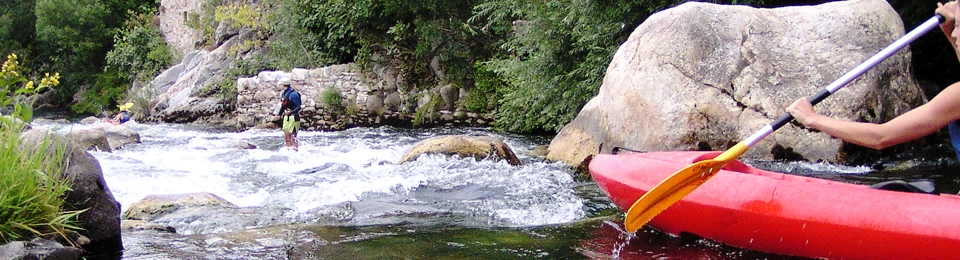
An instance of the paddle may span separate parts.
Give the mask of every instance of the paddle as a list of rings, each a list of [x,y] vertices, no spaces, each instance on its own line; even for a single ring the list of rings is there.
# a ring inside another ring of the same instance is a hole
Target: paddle
[[[628,209],[625,219],[625,228],[631,233],[637,230],[661,212],[691,192],[717,173],[724,166],[744,153],[755,144],[793,119],[791,113],[786,113],[750,136],[714,158],[709,160],[703,160],[678,171],[647,192]],[[815,105],[847,84],[901,49],[942,22],[944,18],[937,14],[884,49],[833,82],[820,92],[807,98],[811,103]]]

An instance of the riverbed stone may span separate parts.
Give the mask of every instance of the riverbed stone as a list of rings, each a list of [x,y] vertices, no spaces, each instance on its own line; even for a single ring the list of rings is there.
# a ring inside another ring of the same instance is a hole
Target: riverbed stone
[[[24,142],[23,149],[34,150],[42,143],[47,142],[63,146],[66,165],[62,177],[72,180],[71,189],[65,193],[65,200],[64,211],[86,210],[77,216],[78,226],[84,229],[77,231],[80,235],[89,238],[91,242],[83,248],[90,255],[107,254],[112,254],[123,250],[120,228],[120,207],[106,183],[98,160],[81,147],[58,134],[41,130],[30,130],[21,135]],[[49,158],[55,158],[55,149],[47,149],[45,156]],[[39,154],[38,150],[34,153]]]
[[[119,149],[127,145],[132,144],[141,143],[141,137],[139,133],[123,124],[119,125],[102,124],[102,128],[105,133],[109,143],[111,149]]]
[[[107,152],[113,152],[107,137],[106,132],[99,128],[88,128],[86,129],[75,129],[67,134],[67,138],[73,140],[82,148],[86,150],[97,150]]]
[[[126,230],[133,230],[137,231],[142,230],[150,230],[169,233],[176,233],[176,228],[168,225],[163,225],[142,220],[131,220],[127,219],[121,221],[121,229]]]
[[[30,241],[14,241],[4,245],[0,246],[0,259],[38,259],[61,260],[65,260],[82,259],[83,253],[83,249],[63,245],[57,241],[38,238]]]
[[[100,118],[94,116],[90,116],[80,120],[80,123],[83,124],[93,124],[98,123],[102,121]]]
[[[505,160],[512,165],[521,165],[522,163],[509,146],[498,138],[487,136],[448,135],[430,138],[419,142],[401,158],[398,164],[402,164],[411,161],[415,160],[422,154],[437,154],[458,155],[464,157],[471,157],[481,160],[486,159]]]
[[[831,2],[819,5],[776,8],[753,8],[746,6],[690,2],[656,13],[643,22],[619,48],[612,59],[598,94],[585,105],[576,119],[564,127],[550,145],[548,159],[563,161],[576,165],[590,154],[597,153],[600,143],[605,153],[616,147],[647,151],[726,150],[787,112],[785,108],[797,99],[813,95],[903,35],[904,28],[899,16],[886,0],[860,0]],[[823,114],[846,120],[866,122],[884,122],[926,102],[926,98],[911,74],[909,50],[904,49],[888,58],[819,104],[816,109]],[[750,148],[742,157],[756,159],[782,159],[839,162],[857,152],[871,152],[796,124],[788,124]]]
[[[201,192],[197,193],[177,194],[159,194],[149,195],[137,202],[129,206],[127,210],[123,215],[123,219],[132,220],[142,220],[149,221],[162,216],[184,208],[204,206],[214,206],[237,207],[234,204],[216,195],[206,192]]]

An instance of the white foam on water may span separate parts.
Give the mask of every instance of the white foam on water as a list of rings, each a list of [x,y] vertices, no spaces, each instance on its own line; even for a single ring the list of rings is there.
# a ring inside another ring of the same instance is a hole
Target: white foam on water
[[[236,197],[230,192],[229,179],[223,175],[226,164],[207,159],[213,155],[213,151],[189,150],[179,150],[175,152],[166,151],[159,149],[151,149],[140,153],[119,153],[111,154],[103,152],[90,152],[97,156],[104,174],[105,180],[124,210],[130,205],[151,194],[176,194],[202,192],[208,192],[220,196],[229,201],[235,201]]]
[[[415,161],[400,165],[395,164],[417,141],[428,138],[434,134],[412,134],[396,130],[366,129],[338,132],[301,132],[299,152],[283,148],[282,134],[278,131],[257,129],[234,133],[192,129],[186,126],[162,125],[137,125],[143,143],[130,145],[113,153],[92,152],[100,161],[106,181],[124,210],[147,195],[204,192],[215,194],[241,207],[278,205],[302,212],[342,203],[360,201],[370,198],[388,203],[399,203],[396,209],[382,209],[387,212],[406,209],[417,210],[461,212],[478,216],[490,216],[490,222],[518,226],[551,224],[571,221],[584,216],[584,201],[572,190],[575,183],[567,168],[547,163],[535,162],[520,166],[512,166],[503,161],[477,160],[440,155],[423,155]],[[257,149],[237,149],[232,146],[241,141],[256,145]],[[410,193],[416,190],[426,197],[414,198]]]

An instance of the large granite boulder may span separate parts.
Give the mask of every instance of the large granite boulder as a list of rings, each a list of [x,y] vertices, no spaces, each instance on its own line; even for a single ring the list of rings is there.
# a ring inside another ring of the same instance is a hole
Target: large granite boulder
[[[873,55],[904,34],[903,24],[898,15],[885,0],[857,0],[834,2],[813,6],[760,9],[743,6],[689,2],[653,15],[637,28],[616,53],[609,66],[598,95],[586,104],[576,119],[562,129],[551,143],[547,158],[578,165],[591,154],[608,151],[616,146],[648,151],[685,150],[725,150],[785,113],[785,108],[796,99],[814,94]],[[842,119],[870,122],[885,122],[927,101],[911,74],[909,50],[903,50],[884,61],[818,105],[819,112]],[[788,124],[750,149],[743,157],[765,159],[800,159],[833,161],[843,161],[846,144],[825,134],[792,124]]]

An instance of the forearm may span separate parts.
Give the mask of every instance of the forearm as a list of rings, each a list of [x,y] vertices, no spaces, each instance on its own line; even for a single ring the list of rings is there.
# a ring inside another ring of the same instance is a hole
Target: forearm
[[[896,144],[896,141],[883,132],[881,126],[877,124],[860,122],[844,121],[821,115],[808,123],[807,127],[815,129],[829,135],[840,139],[847,142],[873,149],[880,150]]]

